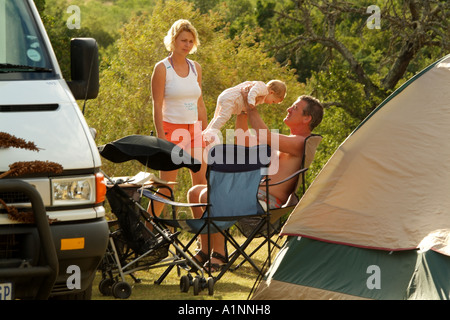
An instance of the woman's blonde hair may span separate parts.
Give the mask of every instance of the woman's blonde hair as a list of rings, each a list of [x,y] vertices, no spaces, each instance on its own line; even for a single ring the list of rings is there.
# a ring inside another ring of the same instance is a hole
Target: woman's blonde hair
[[[173,51],[175,41],[181,32],[186,31],[190,32],[194,37],[194,44],[192,49],[190,52],[191,54],[196,52],[197,48],[200,44],[197,31],[193,25],[189,21],[184,19],[178,20],[172,25],[167,34],[164,38],[164,44],[167,50],[171,52]]]

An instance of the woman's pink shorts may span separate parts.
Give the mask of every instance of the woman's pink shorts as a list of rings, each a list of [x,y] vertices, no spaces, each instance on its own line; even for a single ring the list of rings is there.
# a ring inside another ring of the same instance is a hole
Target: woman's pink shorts
[[[202,124],[200,120],[192,124],[175,124],[163,121],[163,127],[166,139],[171,142],[179,146],[185,150],[190,150],[193,148],[199,148],[206,147],[202,137]]]

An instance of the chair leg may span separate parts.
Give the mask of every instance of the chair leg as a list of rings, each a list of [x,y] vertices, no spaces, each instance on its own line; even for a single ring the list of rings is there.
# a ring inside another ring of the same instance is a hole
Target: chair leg
[[[260,268],[256,265],[250,257],[245,251],[250,243],[252,239],[250,238],[246,239],[246,241],[241,245],[239,245],[236,241],[231,235],[228,231],[221,231],[221,232],[226,239],[231,243],[236,250],[229,256],[229,261],[226,267],[221,271],[217,277],[218,280],[231,266],[238,258],[238,257],[242,255],[252,266],[258,273],[262,273],[261,272]]]
[[[248,256],[251,257],[262,247],[264,246],[267,240],[266,238],[265,240],[256,247]],[[242,266],[242,265],[248,260],[244,259],[242,261],[233,268],[230,269],[234,271],[236,270]]]

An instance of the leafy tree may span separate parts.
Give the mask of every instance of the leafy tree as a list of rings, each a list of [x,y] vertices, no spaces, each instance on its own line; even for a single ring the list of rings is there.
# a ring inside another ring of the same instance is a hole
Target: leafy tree
[[[43,20],[65,78],[70,79],[70,39],[77,37],[92,37],[98,42],[100,58],[112,56],[116,54],[114,44],[119,36],[119,30],[128,20],[133,14],[139,14],[152,9],[155,1],[141,0],[118,0],[113,2],[100,0],[80,2],[75,3],[69,0],[36,0],[35,2]],[[81,25],[79,29],[68,29],[67,22],[72,13],[67,11],[70,5],[76,5],[80,8]]]
[[[297,69],[307,69],[316,78],[314,82],[322,85],[324,89],[310,88],[331,105],[337,105],[343,108],[356,119],[361,120],[401,83],[431,62],[444,55],[450,47],[449,39],[448,12],[449,2],[433,0],[424,2],[411,0],[403,1],[337,1],[331,0],[313,1],[283,1],[274,11],[274,17],[264,39],[272,43],[273,54],[280,58],[291,61]],[[379,28],[374,28],[372,21],[378,18]],[[354,90],[347,91],[349,82],[354,83]],[[300,73],[303,81],[309,78],[307,73]],[[308,57],[317,54],[316,59]],[[348,99],[349,94],[354,101]]]
[[[216,6],[212,10],[220,15],[222,20],[227,27],[226,31],[229,37],[233,38],[241,34],[247,30],[258,31],[258,24],[257,17],[254,11],[254,1],[250,0],[243,0],[239,1],[233,0],[226,0],[224,1],[216,2]]]

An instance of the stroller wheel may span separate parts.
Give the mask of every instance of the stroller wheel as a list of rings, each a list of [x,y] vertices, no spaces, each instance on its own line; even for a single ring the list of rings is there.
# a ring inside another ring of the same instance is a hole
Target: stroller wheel
[[[214,278],[210,277],[207,280],[208,293],[211,297],[214,293]]]
[[[193,293],[195,296],[198,295],[201,289],[201,284],[200,282],[201,280],[199,276],[197,276],[194,278],[193,285]]]
[[[130,285],[126,282],[121,281],[116,283],[112,286],[112,292],[114,297],[117,298],[122,299],[126,299],[130,297],[132,289]]]
[[[106,296],[108,296],[112,295],[112,287],[114,283],[114,281],[113,279],[105,278],[100,281],[98,286],[99,288],[100,293]]]
[[[190,284],[190,280],[188,276],[186,275],[185,275],[180,278],[180,291],[183,292],[188,292],[189,290]]]

